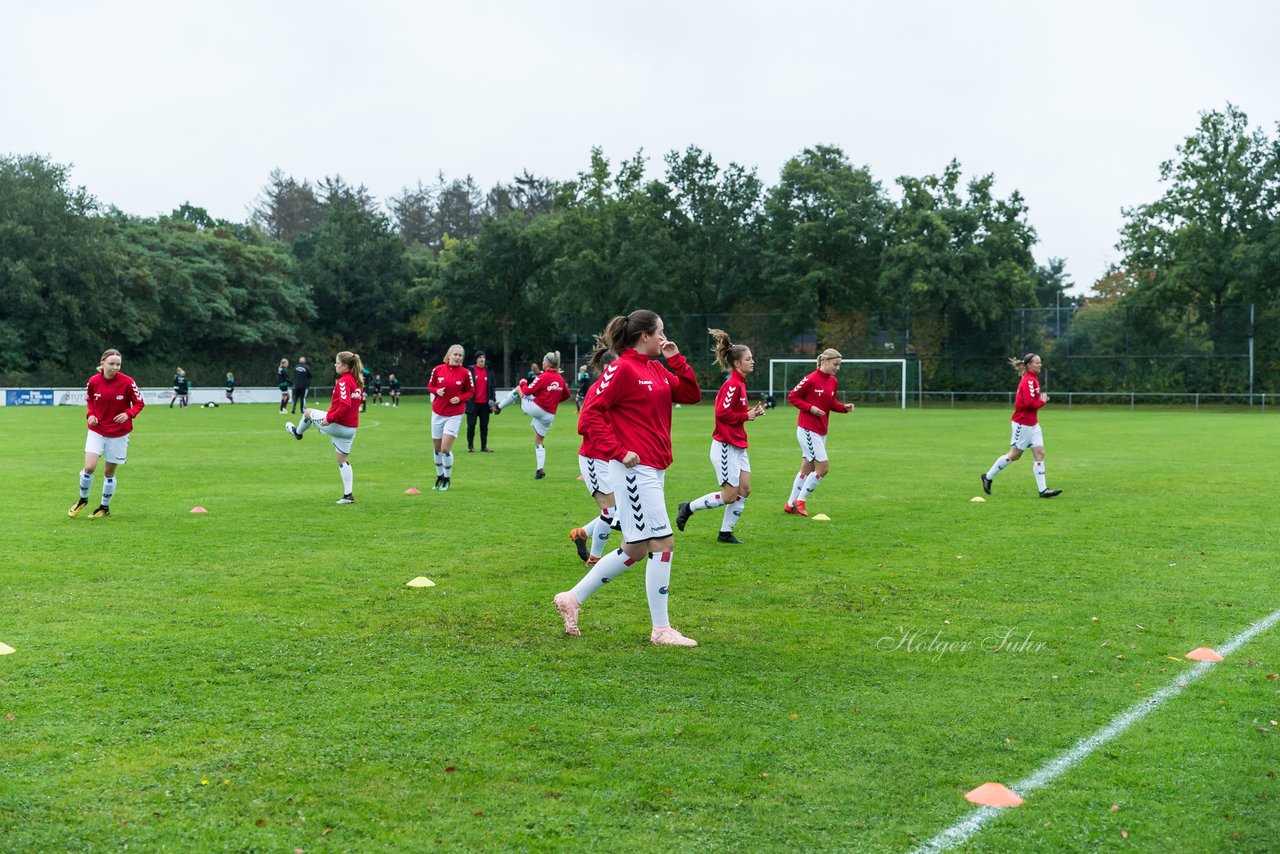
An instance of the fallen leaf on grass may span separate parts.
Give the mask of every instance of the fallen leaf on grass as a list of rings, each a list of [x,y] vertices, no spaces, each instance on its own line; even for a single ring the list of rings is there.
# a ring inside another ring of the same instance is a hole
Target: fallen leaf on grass
[[[1267,674],[1265,678],[1268,680],[1280,680],[1280,674],[1276,674]]]
[[[209,781],[206,779],[202,778],[199,785],[206,786],[209,784]]]
[[[769,775],[767,771],[763,772],[760,772],[760,777],[763,778],[767,778]]]
[[[1128,838],[1128,834],[1127,830],[1122,830],[1121,833],[1122,838],[1126,839]]]
[[[333,832],[334,828],[327,828],[322,832],[322,836],[327,836]]]
[[[1171,656],[1167,656],[1168,659],[1172,661],[1181,661],[1182,659],[1178,657]]]
[[[798,718],[798,714],[794,712],[793,711],[790,715],[791,719],[796,719]]]
[[[457,769],[453,766],[447,766],[444,770],[445,773],[450,774],[455,773]]]
[[[1144,626],[1140,624],[1135,624],[1136,627],[1140,630],[1145,630]]]
[[[1100,619],[1096,616],[1093,616],[1090,618],[1091,622],[1096,622]]]
[[[1110,809],[1111,813],[1115,813],[1119,812],[1120,808],[1117,804],[1113,804]]]
[[[484,812],[478,809],[473,811],[473,815],[478,816],[483,816]]]
[[[16,717],[14,713],[11,712],[6,714],[6,719],[10,721],[15,720]],[[1267,678],[1271,678],[1273,677],[1269,677]]]
[[[255,821],[255,825],[259,827],[265,827],[268,823],[267,819],[259,817]]]

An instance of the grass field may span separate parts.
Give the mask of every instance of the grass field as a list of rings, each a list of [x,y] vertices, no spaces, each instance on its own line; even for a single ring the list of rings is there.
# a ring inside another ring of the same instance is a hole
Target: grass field
[[[1274,496],[1280,435],[1270,414],[1045,410],[1049,483],[1066,491],[1052,502],[1036,497],[1029,455],[997,478],[994,495],[978,504],[979,477],[1008,439],[1007,410],[865,410],[833,419],[831,474],[809,503],[829,524],[781,513],[798,461],[792,412],[778,409],[751,427],[754,491],[737,531],[745,546],[716,544],[719,511],[697,514],[677,540],[671,592],[672,624],[702,644],[693,650],[651,647],[641,566],[587,600],[580,638],[565,638],[550,598],[582,575],[565,531],[590,519],[593,505],[577,479],[572,407],[548,438],[548,479],[534,482],[529,420],[510,410],[492,421],[494,455],[458,451],[452,492],[434,493],[426,403],[414,399],[398,409],[370,408],[354,447],[357,505],[334,506],[341,491],[330,445],[314,431],[295,443],[271,405],[175,410],[149,406],[140,416],[109,519],[69,518],[85,433],[80,409],[0,408],[6,551],[0,588],[0,641],[18,650],[0,661],[0,851],[834,850],[909,851],[973,810],[962,794],[985,781],[1018,781],[1190,669],[1186,651],[1220,644],[1280,607]],[[1280,835],[1280,629],[1260,635],[1178,696],[973,837],[965,851],[1274,851]],[[711,490],[708,406],[675,412],[676,461],[666,480],[669,507]],[[437,582],[430,590],[404,587],[417,574]]]

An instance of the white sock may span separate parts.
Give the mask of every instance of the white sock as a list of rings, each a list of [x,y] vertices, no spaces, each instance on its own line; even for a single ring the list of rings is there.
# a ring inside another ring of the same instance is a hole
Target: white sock
[[[1038,490],[1042,492],[1047,489],[1045,471],[1045,465],[1044,461],[1036,461],[1033,465],[1034,474]]]
[[[739,520],[745,508],[746,498],[740,496],[737,500],[729,504],[725,505],[724,514],[721,527],[721,532],[731,532],[734,528]]]
[[[453,466],[454,460],[452,451],[442,453],[441,458],[441,465],[443,472],[443,476],[450,479]]]
[[[598,558],[602,555],[612,531],[611,517],[614,512],[614,508],[608,508],[601,511],[600,515],[594,522],[594,529],[590,551],[592,555]]]
[[[584,602],[588,597],[602,586],[620,574],[636,562],[627,556],[620,548],[604,557],[592,567],[571,591],[580,603]]]
[[[997,474],[1011,463],[1007,455],[1001,455],[992,465],[986,474],[987,480],[993,480]]]
[[[787,503],[793,506],[799,498],[805,482],[806,478],[804,474],[798,473],[794,482],[792,491]]]
[[[716,508],[724,505],[725,503],[721,493],[715,492],[700,497],[689,503],[690,510],[694,512]]]
[[[807,501],[811,495],[817,488],[821,481],[821,478],[817,476],[816,471],[809,474],[804,483],[804,491],[803,500]]]
[[[546,455],[545,446],[541,445],[535,445],[535,451],[536,465],[537,469],[543,469],[545,465],[545,461]]]
[[[438,478],[444,476],[444,470],[442,461],[443,457],[442,453],[439,451],[434,452],[434,462]]]
[[[82,470],[79,476],[79,480],[80,498],[87,501],[92,485],[94,478],[94,474],[88,474]]]
[[[672,552],[650,552],[648,558],[646,573],[646,588],[653,626],[656,628],[669,626],[668,609],[668,590],[671,572]]]
[[[102,486],[101,503],[104,506],[109,506],[116,488],[116,477],[104,477]]]
[[[353,487],[354,477],[353,470],[349,462],[344,462],[339,467],[339,469],[343,485],[343,495],[349,495],[353,493]]]
[[[518,392],[516,388],[512,388],[510,392],[497,402],[498,409],[502,409],[509,405],[516,402],[518,396]]]

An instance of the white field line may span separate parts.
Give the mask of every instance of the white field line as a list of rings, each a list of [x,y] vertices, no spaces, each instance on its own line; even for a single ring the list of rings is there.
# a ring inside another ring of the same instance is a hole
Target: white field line
[[[1117,736],[1209,671],[1215,662],[1199,662],[1187,672],[1176,677],[1170,684],[1129,708],[1096,733],[1077,742],[1075,746],[1009,788],[1025,798],[1038,789],[1050,783],[1087,757],[1098,748]],[[996,807],[980,807],[915,850],[913,854],[941,852],[966,842],[1004,810]],[[1250,626],[1215,650],[1225,658],[1255,637],[1280,622],[1280,608]]]

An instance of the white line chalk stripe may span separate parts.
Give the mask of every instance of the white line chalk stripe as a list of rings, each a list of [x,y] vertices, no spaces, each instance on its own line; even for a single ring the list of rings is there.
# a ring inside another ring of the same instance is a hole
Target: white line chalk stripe
[[[1215,662],[1199,662],[1187,672],[1176,677],[1172,683],[1131,707],[1093,735],[1080,741],[1072,748],[1011,787],[1013,791],[1025,798],[1035,790],[1048,784],[1084,759],[1101,746],[1117,736],[1209,671]],[[988,823],[1005,810],[992,807],[979,807],[964,818],[914,850],[913,854],[941,852],[964,843],[975,835]],[[1258,635],[1280,622],[1280,608],[1250,626],[1215,650],[1225,658]]]

